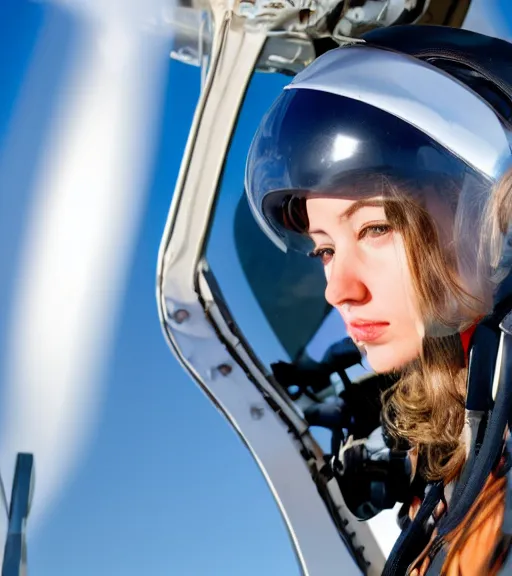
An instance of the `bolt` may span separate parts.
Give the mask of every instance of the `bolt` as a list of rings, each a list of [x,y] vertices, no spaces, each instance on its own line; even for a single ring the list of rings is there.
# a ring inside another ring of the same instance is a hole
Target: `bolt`
[[[177,309],[172,316],[173,320],[178,324],[182,324],[184,322],[189,319],[190,315],[188,311],[184,309]]]
[[[226,376],[227,376],[232,372],[232,368],[229,364],[223,363],[218,366],[217,365],[217,369],[221,375]]]
[[[253,405],[250,409],[250,413],[253,420],[260,420],[263,418],[264,414],[264,408],[260,406]]]

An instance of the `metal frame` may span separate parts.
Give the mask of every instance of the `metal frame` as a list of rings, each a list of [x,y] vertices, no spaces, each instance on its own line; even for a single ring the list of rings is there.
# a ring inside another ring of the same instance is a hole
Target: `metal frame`
[[[2,576],[25,576],[27,572],[27,560],[26,529],[27,521],[30,511],[33,496],[35,479],[34,462],[34,454],[24,453],[18,453],[17,457],[9,510],[9,518],[7,539],[5,543],[2,570]]]
[[[321,472],[324,465],[323,454],[308,431],[306,424],[287,398],[273,386],[249,346],[240,335],[203,256],[205,239],[212,215],[225,158],[248,84],[267,39],[266,32],[247,32],[241,18],[226,10],[214,14],[216,22],[212,54],[204,91],[198,105],[159,253],[157,281],[157,297],[160,317],[165,337],[178,360],[235,429],[254,457],[270,488],[286,525],[303,575],[322,576],[339,566],[346,575],[365,573],[373,575],[381,573],[385,558],[369,526],[356,520],[347,510],[335,483],[326,481]]]

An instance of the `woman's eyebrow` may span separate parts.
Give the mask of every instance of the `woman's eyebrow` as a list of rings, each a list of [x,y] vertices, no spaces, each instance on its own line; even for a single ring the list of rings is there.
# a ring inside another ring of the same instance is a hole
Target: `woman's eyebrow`
[[[384,200],[379,198],[375,198],[371,199],[365,199],[359,200],[355,202],[340,215],[340,219],[351,218],[359,209],[366,207],[379,207],[379,208],[384,206]]]
[[[365,207],[384,207],[384,199],[362,199],[357,201],[356,201],[344,211],[340,214],[339,219],[341,220],[351,218],[356,212]],[[311,230],[311,229],[307,231],[309,235],[316,234],[321,234],[328,235],[325,231],[321,229],[317,229]]]

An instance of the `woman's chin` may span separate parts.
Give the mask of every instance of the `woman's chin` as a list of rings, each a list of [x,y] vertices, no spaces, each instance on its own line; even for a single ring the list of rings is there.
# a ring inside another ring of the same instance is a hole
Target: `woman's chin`
[[[367,362],[375,373],[388,373],[399,370],[417,358],[420,353],[420,345],[414,347],[401,345],[391,343],[379,345],[365,345]]]

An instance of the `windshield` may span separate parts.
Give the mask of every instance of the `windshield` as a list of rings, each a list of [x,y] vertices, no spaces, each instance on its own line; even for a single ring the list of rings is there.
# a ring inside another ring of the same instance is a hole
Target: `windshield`
[[[256,73],[252,77],[228,153],[206,248],[206,258],[232,316],[251,347],[268,371],[276,377],[301,414],[312,404],[336,399],[349,382],[356,381],[370,373],[363,359],[352,343],[350,361],[345,362],[342,371],[332,368],[329,374],[320,373],[320,364],[330,353],[332,347],[348,340],[345,327],[338,313],[329,306],[324,298],[325,280],[321,263],[296,252],[282,253],[261,231],[251,214],[243,189],[245,161],[252,137],[261,118],[290,78],[285,75]],[[325,450],[329,450],[330,434],[315,426],[312,432]]]
[[[339,448],[341,426],[327,427],[320,420],[331,415],[349,386],[354,393],[364,426],[354,432],[363,436],[378,425],[380,410],[374,396],[368,400],[368,395],[379,394],[379,382],[347,334],[339,313],[327,304],[324,297],[325,279],[321,264],[298,253],[282,253],[260,230],[250,212],[243,188],[246,155],[258,123],[277,95],[290,79],[284,75],[256,73],[252,77],[227,156],[206,246],[206,260],[235,323],[256,355],[285,395],[290,399],[299,415],[306,419],[312,435],[326,454],[331,454]],[[395,510],[388,510],[369,521],[370,528],[389,550],[396,535]]]

